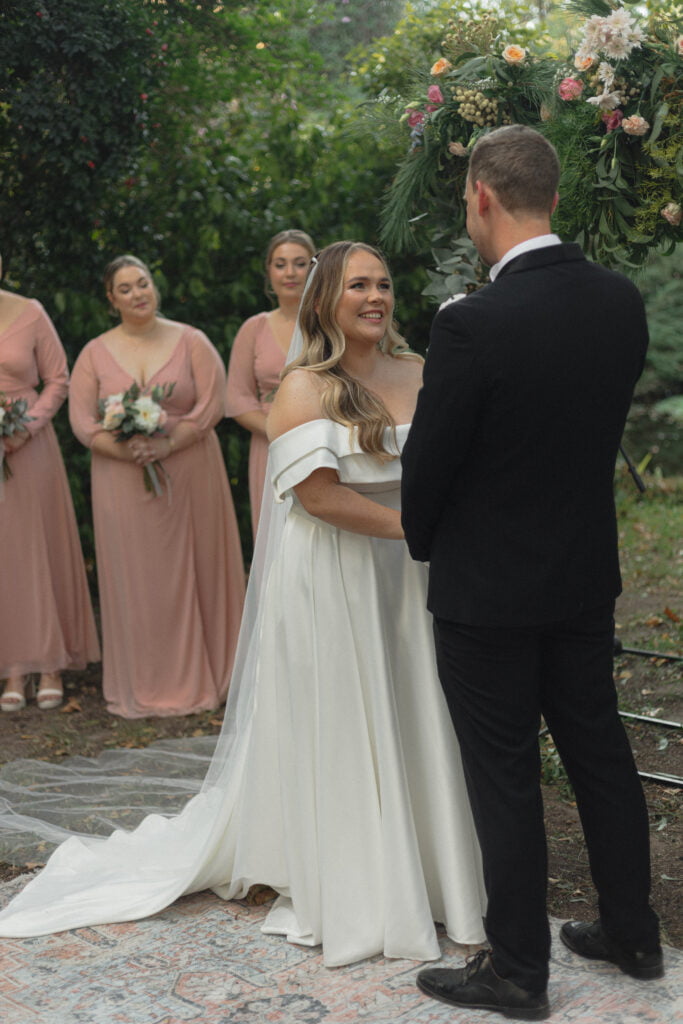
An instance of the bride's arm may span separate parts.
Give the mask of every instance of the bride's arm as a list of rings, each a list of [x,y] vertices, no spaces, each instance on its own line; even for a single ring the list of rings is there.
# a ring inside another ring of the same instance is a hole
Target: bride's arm
[[[334,469],[322,468],[316,470],[308,477],[294,488],[297,497],[308,513],[339,529],[382,538],[402,540],[404,536],[399,511],[385,507],[340,483],[338,475]]]
[[[293,487],[298,499],[309,514],[324,521],[337,528],[356,533],[390,539],[403,539],[400,512],[386,507],[358,493],[340,482],[338,474],[333,468],[322,467],[315,470],[304,480]],[[325,418],[320,405],[321,386],[315,374],[305,370],[297,370],[288,375],[280,386],[267,421],[267,433],[270,441],[305,423]]]

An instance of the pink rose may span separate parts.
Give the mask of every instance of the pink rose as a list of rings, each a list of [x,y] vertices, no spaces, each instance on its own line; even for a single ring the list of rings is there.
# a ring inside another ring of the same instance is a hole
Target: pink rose
[[[429,101],[438,104],[443,103],[444,99],[443,95],[439,86],[437,85],[431,85],[428,90],[427,95]]]
[[[411,110],[408,117],[408,125],[412,128],[416,127],[423,124],[426,116],[424,112],[419,110]]]
[[[639,115],[632,115],[622,121],[621,126],[627,134],[635,136],[643,136],[649,131],[650,127],[649,122]]]
[[[580,80],[570,77],[565,77],[560,83],[558,87],[558,93],[561,99],[565,101],[570,101],[578,99],[583,91],[585,85]]]
[[[668,221],[668,223],[675,227],[679,226],[683,218],[683,211],[680,204],[674,202],[670,202],[660,211],[663,218]]]
[[[611,112],[607,111],[603,113],[602,118],[603,122],[605,123],[607,132],[611,132],[621,125],[623,118],[623,112],[617,109]]]

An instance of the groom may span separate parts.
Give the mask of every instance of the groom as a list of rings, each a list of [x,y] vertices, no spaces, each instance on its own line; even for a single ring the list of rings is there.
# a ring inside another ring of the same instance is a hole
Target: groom
[[[636,288],[625,278],[587,261],[577,244],[563,244],[549,229],[561,170],[553,147],[534,130],[513,124],[481,137],[471,153],[466,191],[468,233],[491,272],[491,285],[441,309],[435,318],[415,417],[403,455],[403,527],[412,557],[430,562],[428,605],[433,614],[439,673],[461,748],[470,799],[482,851],[488,899],[486,926],[489,946],[463,969],[427,969],[417,979],[425,993],[457,1006],[495,1010],[519,1019],[544,1019],[549,1013],[547,986],[550,937],[546,908],[547,858],[540,785],[539,724],[543,715],[574,787],[599,902],[599,919],[592,924],[568,923],[561,930],[562,941],[578,956],[609,961],[637,979],[657,978],[663,973],[657,918],[649,903],[650,873],[647,811],[629,745],[619,717],[612,673],[614,599],[620,590],[613,484],[615,460],[635,384],[641,372],[648,340],[643,304]]]

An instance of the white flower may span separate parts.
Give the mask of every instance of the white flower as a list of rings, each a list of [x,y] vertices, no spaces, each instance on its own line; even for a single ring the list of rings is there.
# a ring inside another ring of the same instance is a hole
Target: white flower
[[[606,61],[604,61],[599,64],[597,71],[598,79],[605,85],[605,90],[609,90],[614,83],[615,71],[614,67]]]
[[[614,110],[621,102],[621,96],[618,91],[612,92],[606,90],[596,96],[587,98],[587,102],[598,107],[601,110]]]
[[[630,13],[621,8],[606,17],[593,16],[586,22],[579,52],[583,55],[591,54],[596,55],[601,52],[610,59],[615,60],[623,59],[635,48],[640,46],[644,37],[643,32],[636,24]]]
[[[155,431],[159,424],[161,412],[161,406],[149,396],[141,396],[133,403],[132,408],[134,412],[134,424],[146,433],[151,433]]]
[[[614,36],[607,40],[606,39],[603,49],[604,54],[609,58],[613,60],[618,60],[627,57],[633,48],[633,45],[629,43],[628,38],[623,36]]]
[[[451,304],[467,297],[467,292],[462,292],[451,296],[441,303],[439,307],[439,311]]]

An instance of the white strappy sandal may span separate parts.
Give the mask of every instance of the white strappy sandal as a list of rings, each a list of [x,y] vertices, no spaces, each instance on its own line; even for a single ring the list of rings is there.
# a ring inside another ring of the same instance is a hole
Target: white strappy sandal
[[[48,686],[42,687],[43,680],[52,683],[61,682],[61,676],[59,672],[43,673],[40,680],[41,685],[36,695],[36,701],[40,710],[52,710],[60,706],[63,702],[64,696],[63,687]]]

